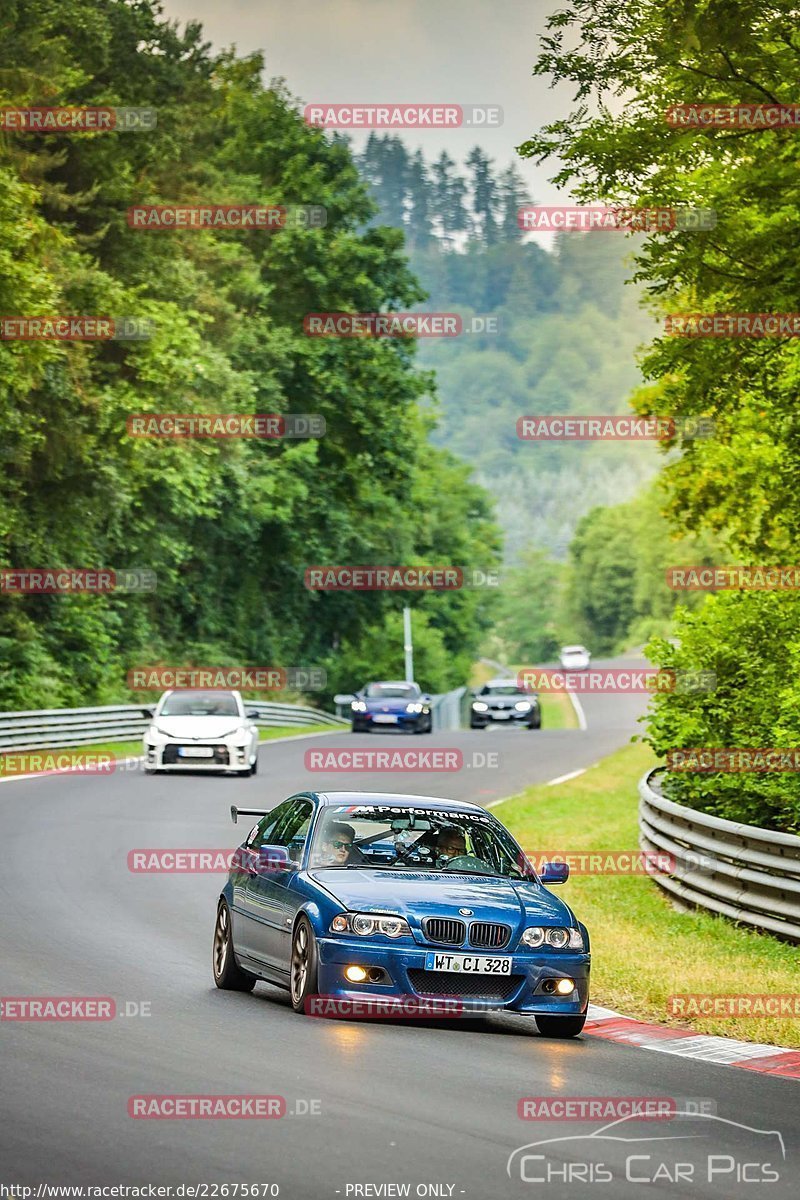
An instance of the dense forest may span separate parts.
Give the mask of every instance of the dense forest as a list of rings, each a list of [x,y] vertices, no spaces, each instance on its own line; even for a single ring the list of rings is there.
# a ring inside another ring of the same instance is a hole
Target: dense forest
[[[534,71],[571,91],[575,101],[569,114],[533,134],[521,152],[539,161],[558,160],[554,181],[572,189],[577,201],[642,206],[686,204],[712,209],[719,215],[716,229],[687,236],[678,231],[649,238],[637,254],[636,276],[661,318],[671,313],[797,313],[800,273],[796,248],[800,191],[795,130],[767,125],[671,126],[664,114],[677,101],[721,106],[794,104],[799,49],[793,16],[784,5],[743,0],[735,7],[715,0],[700,6],[666,6],[647,0],[623,11],[610,0],[573,0],[552,20]],[[715,436],[689,442],[663,466],[665,506],[672,535],[713,542],[719,560],[733,564],[792,567],[800,555],[798,344],[796,336],[661,337],[654,339],[642,364],[647,382],[634,401],[641,413],[660,408],[680,422],[707,416],[715,420]],[[673,639],[654,639],[650,657],[663,667],[714,672],[716,689],[704,695],[661,693],[646,736],[658,753],[690,747],[796,747],[800,741],[799,592],[728,588],[680,610]],[[797,777],[790,772],[673,774],[667,785],[677,799],[737,820],[796,831],[800,826]],[[597,518],[610,532],[611,515]],[[652,580],[663,596],[667,581]]]
[[[0,703],[5,708],[32,708],[120,700],[128,667],[156,662],[324,667],[331,691],[354,686],[368,650],[371,669],[395,675],[402,670],[398,593],[317,593],[304,587],[304,570],[312,563],[451,563],[491,568],[501,547],[488,498],[454,455],[431,444],[430,380],[408,339],[312,339],[303,335],[303,316],[313,311],[406,309],[422,301],[423,291],[406,262],[401,231],[375,223],[376,210],[346,144],[304,124],[296,100],[279,87],[263,86],[261,57],[212,52],[195,23],[179,31],[150,0],[10,0],[3,7],[0,59],[0,105],[136,106],[157,110],[155,129],[45,134],[6,129],[0,136],[0,312],[11,315],[103,314],[148,320],[153,335],[133,341],[0,340],[0,565],[7,567],[145,568],[158,576],[154,592],[99,595],[3,595],[0,599]],[[436,690],[463,683],[487,622],[477,591],[413,596],[420,682]],[[318,413],[328,423],[326,437],[301,440],[172,440],[129,437],[126,418],[141,412]],[[129,227],[125,210],[137,203],[246,203],[325,206],[325,228],[149,232]]]

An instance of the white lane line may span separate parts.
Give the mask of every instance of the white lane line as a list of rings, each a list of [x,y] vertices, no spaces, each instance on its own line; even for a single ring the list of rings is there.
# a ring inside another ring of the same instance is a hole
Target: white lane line
[[[588,726],[584,710],[579,699],[575,693],[568,690],[567,694],[572,704],[578,723],[580,731],[586,731]]]
[[[563,775],[549,781],[545,786],[553,786],[577,778],[586,772],[587,768],[582,768]]]

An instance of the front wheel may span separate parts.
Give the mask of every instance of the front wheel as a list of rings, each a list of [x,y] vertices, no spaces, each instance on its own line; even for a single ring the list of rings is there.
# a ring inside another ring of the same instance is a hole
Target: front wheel
[[[295,1012],[304,1012],[306,998],[317,993],[318,957],[315,937],[309,921],[305,916],[301,916],[296,925],[293,937],[290,970],[290,994],[292,1006]]]
[[[586,1019],[586,1013],[576,1016],[535,1015],[535,1019],[540,1034],[545,1037],[558,1038],[571,1038],[579,1035],[583,1030]]]
[[[212,964],[215,984],[219,989],[246,992],[252,991],[257,981],[256,977],[240,968],[235,959],[233,944],[231,914],[227,903],[224,899],[219,902],[213,944]]]

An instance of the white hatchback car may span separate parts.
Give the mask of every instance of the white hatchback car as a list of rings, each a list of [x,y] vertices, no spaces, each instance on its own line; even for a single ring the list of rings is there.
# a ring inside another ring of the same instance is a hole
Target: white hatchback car
[[[233,771],[242,776],[257,774],[259,733],[253,721],[258,716],[257,712],[245,710],[239,691],[176,689],[164,693],[154,711],[146,710],[152,721],[143,738],[146,774],[161,771]]]
[[[591,659],[591,655],[585,647],[581,645],[571,645],[562,647],[559,657],[560,664],[563,669],[569,671],[589,669]]]

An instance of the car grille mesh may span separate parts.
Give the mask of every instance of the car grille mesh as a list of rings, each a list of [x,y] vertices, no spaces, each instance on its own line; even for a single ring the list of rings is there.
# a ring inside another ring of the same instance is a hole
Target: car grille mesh
[[[508,943],[511,933],[511,928],[504,924],[488,922],[473,922],[470,927],[470,942],[472,946],[496,949],[504,947]]]
[[[164,765],[220,765],[229,766],[229,756],[227,748],[214,748],[213,756],[192,756],[191,751],[194,747],[190,746],[182,747],[190,752],[188,755],[178,755],[179,746],[175,744],[169,744],[164,747],[162,754],[162,761]]]
[[[452,919],[429,917],[422,922],[424,935],[431,942],[449,945],[462,945],[466,935],[466,927],[463,921]]]
[[[436,971],[429,971],[419,968],[409,968],[407,972],[411,986],[419,996],[442,996],[478,999],[507,1000],[514,994],[521,982],[522,976],[517,975],[503,976],[477,975],[466,975],[458,972]]]

